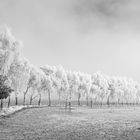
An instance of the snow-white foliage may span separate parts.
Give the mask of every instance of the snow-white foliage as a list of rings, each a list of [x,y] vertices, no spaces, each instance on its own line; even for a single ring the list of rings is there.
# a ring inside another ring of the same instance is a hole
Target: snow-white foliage
[[[11,85],[15,92],[15,95],[24,94],[24,104],[25,102],[25,98],[26,94],[30,94],[31,101],[34,97],[39,97],[39,103],[41,100],[41,94],[48,95],[49,101],[50,102],[52,93],[57,92],[60,100],[61,97],[69,101],[71,101],[74,97],[78,98],[79,103],[82,96],[87,99],[93,100],[93,102],[108,104],[113,103],[117,104],[130,103],[140,103],[140,84],[131,79],[119,77],[111,77],[101,73],[102,72],[97,72],[92,74],[88,74],[79,72],[66,71],[62,66],[52,66],[46,65],[39,68],[34,66],[26,59],[20,56],[20,51],[21,42],[15,39],[10,30],[6,25],[0,33],[0,74],[6,74],[9,78],[11,82]],[[33,92],[28,93],[28,90],[30,90]]]
[[[20,50],[19,52],[21,45],[21,41],[15,39],[15,38],[11,33],[10,29],[6,26],[3,26],[5,27],[1,29],[0,32],[0,73],[3,74],[7,74],[9,69],[10,69],[10,67],[13,62],[14,61],[19,59],[20,55]]]
[[[12,63],[8,72],[8,75],[9,77],[12,82],[12,84],[11,85],[15,92],[16,96],[20,93],[23,93],[26,87],[28,82],[30,69],[29,64],[30,63],[26,60],[21,60],[23,61],[16,61],[13,63]]]

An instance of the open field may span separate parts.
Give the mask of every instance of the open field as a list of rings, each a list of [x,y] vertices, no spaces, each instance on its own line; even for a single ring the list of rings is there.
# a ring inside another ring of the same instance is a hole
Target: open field
[[[26,109],[12,115],[8,117],[0,119],[0,140],[8,140],[6,139],[15,140],[53,140],[110,140],[140,140],[140,107],[110,108],[100,108],[92,109],[85,107],[81,107],[73,108],[71,112],[66,111],[57,107],[46,107],[44,108],[38,108]]]

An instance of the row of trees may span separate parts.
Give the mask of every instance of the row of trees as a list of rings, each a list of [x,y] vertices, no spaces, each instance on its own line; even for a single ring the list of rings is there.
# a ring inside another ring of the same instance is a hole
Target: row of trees
[[[92,75],[79,72],[76,72],[66,71],[61,67],[57,67],[43,66],[45,67],[41,67],[41,68],[44,72],[46,75],[50,76],[53,82],[54,83],[53,86],[57,91],[60,101],[60,97],[64,98],[67,105],[67,100],[70,105],[71,105],[72,96],[73,97],[77,97],[77,102],[79,106],[81,97],[85,97],[87,104],[88,107],[90,101],[91,108],[93,103],[102,105],[105,104],[109,105],[112,104],[139,104],[140,102],[140,87],[139,83],[135,82],[134,80],[120,77],[110,77],[106,75],[99,72],[92,74]]]
[[[110,77],[106,75],[99,72],[92,74],[87,74],[79,72],[66,71],[62,66],[50,66],[46,65],[39,68],[32,65],[28,60],[21,56],[20,49],[22,45],[21,41],[15,39],[15,38],[7,27],[4,27],[0,34],[0,76],[7,77],[7,81],[9,81],[8,89],[8,93],[14,92],[15,96],[15,105],[18,105],[18,97],[21,96],[23,97],[23,105],[26,105],[27,95],[30,100],[29,104],[33,104],[32,103],[34,99],[38,99],[38,105],[40,105],[43,93],[48,97],[48,105],[51,106],[51,95],[56,92],[58,95],[58,101],[60,105],[61,100],[65,100],[65,107],[71,107],[71,102],[76,96],[77,100],[77,104],[80,105],[81,98],[85,98],[88,107],[90,101],[91,108],[93,104],[101,104],[99,105],[108,104],[106,105],[115,104],[140,104],[140,87],[139,83],[135,82],[134,80],[120,77]],[[0,92],[0,100],[8,97],[10,102],[10,94],[3,98],[3,93],[5,92]],[[1,78],[0,79],[1,83],[4,83]],[[8,106],[11,104],[8,102]]]

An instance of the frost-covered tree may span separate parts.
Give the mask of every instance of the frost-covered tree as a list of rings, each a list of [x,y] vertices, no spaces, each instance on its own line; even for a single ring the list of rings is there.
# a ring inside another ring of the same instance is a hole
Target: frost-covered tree
[[[45,76],[42,80],[42,89],[45,93],[46,94],[48,95],[48,106],[51,106],[51,93],[53,89],[52,88],[52,82],[50,77],[49,76]]]
[[[91,87],[90,91],[91,99],[92,101],[94,98],[94,103],[100,103],[102,106],[102,102],[103,103],[105,98],[107,98],[108,94],[108,82],[105,75],[102,74],[98,72],[96,73],[94,73],[91,77]]]
[[[123,94],[124,96],[124,91],[123,82],[122,78],[118,77],[111,77],[108,83],[109,87],[108,90],[109,88],[110,93],[108,99],[108,103],[107,101],[108,104],[113,103],[114,104],[118,104],[122,102],[122,98],[124,97]]]
[[[11,80],[12,82],[11,84],[13,85],[11,85],[15,92],[15,105],[19,104],[18,103],[18,95],[23,93],[27,85],[28,80],[29,76],[29,74],[28,61],[21,59],[22,60],[18,61],[17,60],[12,63],[8,72],[8,76]]]
[[[24,85],[23,88],[23,105],[27,104],[26,103],[26,96],[28,92],[28,91],[30,88],[30,81],[31,83],[30,75],[31,77],[30,73],[31,75],[32,66],[28,60],[26,59],[24,59],[23,64],[24,69],[23,67],[22,80],[22,85]]]
[[[70,110],[71,110],[71,105],[72,97],[75,93],[76,91],[77,93],[78,88],[77,84],[77,80],[78,80],[75,72],[67,71],[67,78],[69,86],[68,93],[68,99],[67,97],[68,101],[68,105]],[[67,108],[67,103],[66,106]]]
[[[46,75],[45,74],[41,69],[38,69],[37,73],[38,77],[37,85],[36,88],[37,86],[37,91],[39,96],[38,105],[41,105],[41,101],[42,93],[47,94],[48,94],[48,103],[49,101],[48,106],[51,106],[51,94],[50,96],[52,89],[52,82],[50,78],[50,76]]]
[[[59,67],[56,67],[55,79],[53,80],[54,84],[53,85],[56,90],[56,91],[58,94],[58,104],[60,105],[61,100],[61,96],[67,100],[67,98],[68,94],[67,96],[68,91],[67,93],[68,89],[68,82],[66,73],[62,66],[57,66]]]
[[[57,72],[56,67],[52,66],[53,67],[46,65],[44,67],[43,65],[40,69],[45,73],[46,77],[44,81],[44,86],[45,84],[44,88],[46,92],[48,95],[48,103],[49,101],[48,106],[51,106],[51,91],[56,90],[57,90],[58,86],[58,82],[56,78],[56,70]]]
[[[52,85],[55,92],[57,92],[58,96],[58,103],[60,106],[61,94],[62,94],[61,91],[62,86],[61,82],[63,77],[63,67],[59,66],[58,66],[55,68],[54,75],[51,75],[52,79],[52,83],[54,83]]]
[[[0,74],[5,75],[7,75],[9,78],[9,72],[12,66],[15,61],[19,61],[20,57],[20,51],[21,45],[21,41],[15,39],[15,38],[11,33],[10,29],[6,26],[2,27],[1,26],[0,33]],[[16,85],[15,86],[16,88]],[[9,97],[10,99],[10,96]]]
[[[40,80],[39,71],[39,69],[33,66],[32,66],[30,70],[30,74],[27,85],[27,89],[29,90],[30,88],[30,105],[32,105],[32,101],[38,97],[38,95],[37,91]]]
[[[78,105],[82,104],[80,102],[80,98],[82,97],[86,97],[86,101],[88,106],[89,92],[91,84],[91,76],[88,74],[83,73],[79,72],[75,75],[77,75],[77,84],[78,88],[75,94],[76,94],[78,101],[77,99]]]
[[[11,65],[13,62],[14,61],[20,57],[20,51],[19,51],[21,47],[22,43],[21,45],[21,41],[15,39],[15,38],[11,33],[10,29],[6,26],[2,27],[1,26],[0,35],[0,73],[6,75],[7,75],[8,71],[9,70]]]
[[[82,76],[80,72],[79,73],[75,73],[76,78],[77,80],[76,84],[77,88],[75,92],[75,96],[77,97],[77,105],[80,106],[81,105],[80,100],[80,99],[82,95],[82,88],[83,90],[82,85],[83,81],[82,80]]]
[[[91,79],[91,75],[87,74],[84,74],[84,78],[83,82],[84,92],[85,90],[84,95],[86,98],[86,103],[88,107],[89,98],[90,94],[90,90],[92,83]]]

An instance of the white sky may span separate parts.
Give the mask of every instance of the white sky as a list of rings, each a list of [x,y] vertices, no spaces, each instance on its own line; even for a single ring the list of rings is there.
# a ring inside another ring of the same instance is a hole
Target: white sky
[[[136,80],[140,81],[140,11],[140,1],[136,0],[0,0],[0,24],[6,24],[12,28],[12,32],[17,38],[22,40],[24,45],[23,54],[35,65],[40,66],[46,64],[53,65],[57,65],[61,64],[66,69],[70,69],[75,71],[79,71],[91,73],[91,74],[97,71],[101,71],[106,74],[111,75],[117,75],[131,77]]]

